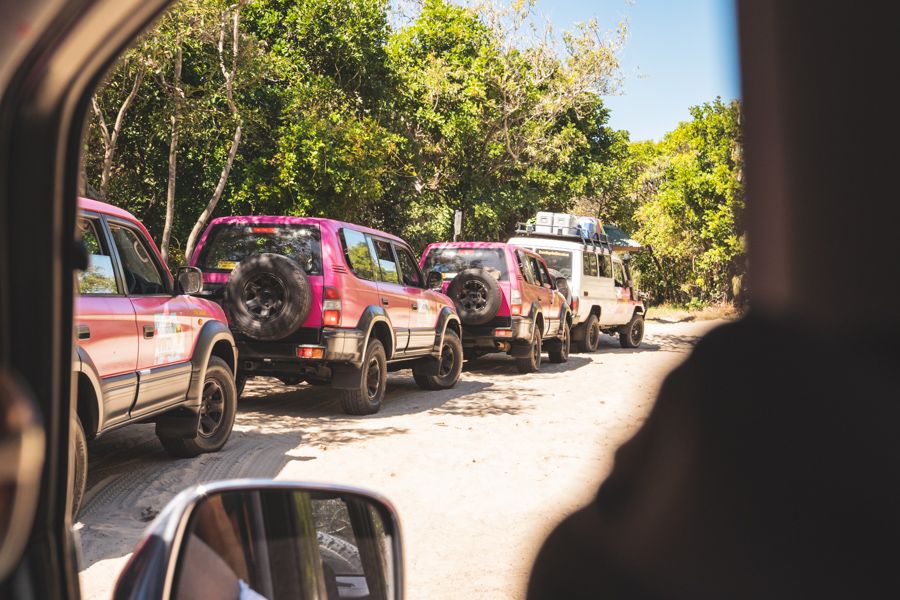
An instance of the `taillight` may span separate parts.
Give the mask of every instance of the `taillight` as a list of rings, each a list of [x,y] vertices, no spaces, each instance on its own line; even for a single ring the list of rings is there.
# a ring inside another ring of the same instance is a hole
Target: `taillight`
[[[579,304],[579,298],[575,297],[572,298],[571,307],[571,311],[577,313]]]
[[[341,304],[340,295],[336,287],[329,286],[323,287],[323,324],[326,326],[340,326],[341,322],[341,312],[342,308]]]
[[[513,316],[518,316],[522,315],[522,300],[521,295],[518,289],[512,287],[510,297],[510,314]]]

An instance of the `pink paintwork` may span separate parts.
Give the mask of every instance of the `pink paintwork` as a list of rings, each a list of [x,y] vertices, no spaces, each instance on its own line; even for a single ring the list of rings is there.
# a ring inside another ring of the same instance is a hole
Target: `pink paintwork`
[[[553,291],[527,281],[520,267],[516,252],[536,259],[546,267],[544,259],[532,251],[506,243],[494,242],[470,242],[447,242],[430,244],[424,251],[420,260],[420,266],[424,267],[429,254],[437,250],[448,248],[463,249],[467,248],[478,249],[494,249],[501,250],[505,257],[507,267],[508,277],[498,283],[503,296],[497,317],[510,317],[510,300],[513,290],[518,290],[522,299],[522,305],[529,306],[534,302],[538,302],[543,310],[549,312],[553,309],[554,296]],[[444,292],[450,283],[445,281],[443,288]]]
[[[325,287],[332,287],[337,291],[341,304],[341,320],[337,328],[355,328],[367,307],[374,305],[380,306],[384,297],[388,299],[388,313],[393,327],[398,329],[434,327],[440,307],[453,307],[452,302],[442,294],[417,287],[366,280],[355,275],[344,254],[340,238],[340,231],[345,228],[391,241],[408,248],[407,244],[400,238],[385,232],[359,225],[331,219],[310,217],[270,216],[233,216],[217,218],[209,223],[191,257],[190,266],[197,266],[204,247],[211,232],[219,225],[305,225],[319,227],[321,241],[322,275],[308,275],[312,293],[312,308],[301,328],[317,329],[323,327],[323,291]],[[230,272],[204,272],[204,282],[215,285],[226,285]],[[438,310],[421,311],[410,311],[409,306],[417,300],[424,300],[423,306],[427,306],[430,301]]]
[[[85,350],[93,362],[99,376],[103,378],[189,361],[193,353],[200,327],[209,320],[226,321],[224,313],[219,305],[204,299],[172,293],[173,277],[162,259],[156,246],[143,224],[128,212],[114,206],[91,199],[79,198],[80,216],[94,219],[102,215],[117,219],[138,233],[155,265],[164,279],[169,292],[150,295],[128,295],[121,288],[115,293],[77,295],[75,306],[75,326],[89,331],[90,338],[77,340],[77,344]],[[147,337],[143,334],[145,326],[155,331],[153,337]]]

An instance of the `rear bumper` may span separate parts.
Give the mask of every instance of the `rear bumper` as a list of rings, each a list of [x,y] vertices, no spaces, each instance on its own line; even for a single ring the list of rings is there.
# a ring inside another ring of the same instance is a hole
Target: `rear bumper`
[[[503,318],[484,326],[463,326],[463,347],[487,351],[508,351],[510,345],[526,344],[531,342],[533,335],[533,321],[526,317],[515,316]]]
[[[245,340],[238,341],[239,369],[242,374],[271,375],[295,373],[324,374],[333,365],[350,365],[357,366],[361,364],[366,338],[365,332],[355,329],[323,328],[320,333],[318,343],[276,342],[264,342]],[[304,351],[310,355],[306,357],[300,356]]]

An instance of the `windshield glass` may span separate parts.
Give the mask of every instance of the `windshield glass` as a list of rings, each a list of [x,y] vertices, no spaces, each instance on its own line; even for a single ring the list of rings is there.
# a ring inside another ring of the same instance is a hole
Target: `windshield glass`
[[[446,280],[452,279],[460,272],[467,269],[484,269],[498,280],[506,280],[508,275],[505,257],[503,250],[498,248],[433,248],[428,254],[425,261],[424,272],[435,270],[441,272]]]
[[[273,253],[286,256],[296,261],[308,275],[318,275],[322,272],[321,257],[320,230],[317,225],[271,224],[222,224],[215,226],[208,236],[195,265],[204,271],[232,271],[240,261],[253,254],[266,253]]]
[[[563,274],[566,278],[571,278],[572,274],[572,252],[563,250],[535,248],[535,251],[542,256],[550,268],[558,271]]]

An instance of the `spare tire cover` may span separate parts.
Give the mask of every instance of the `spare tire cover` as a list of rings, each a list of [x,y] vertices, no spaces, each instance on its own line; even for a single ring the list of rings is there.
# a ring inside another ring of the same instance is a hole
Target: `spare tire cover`
[[[495,278],[482,269],[467,269],[455,276],[448,286],[446,294],[454,302],[461,321],[466,325],[481,325],[485,324],[495,317],[501,305],[502,293]]]
[[[246,336],[259,341],[273,341],[285,338],[296,331],[303,324],[309,313],[312,301],[311,287],[308,278],[300,265],[288,257],[271,253],[260,253],[246,258],[237,265],[231,274],[224,293],[224,307],[231,326]]]

